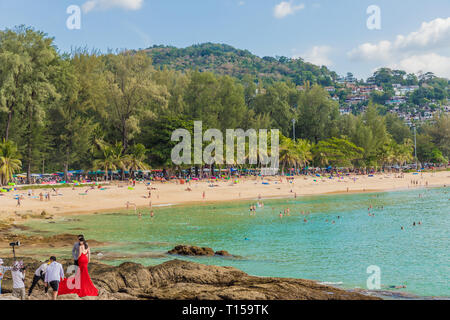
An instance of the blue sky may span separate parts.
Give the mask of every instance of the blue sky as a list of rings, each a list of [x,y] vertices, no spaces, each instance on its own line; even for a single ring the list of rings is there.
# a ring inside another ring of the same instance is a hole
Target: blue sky
[[[205,42],[227,43],[241,49],[246,49],[260,56],[275,56],[300,57],[317,64],[324,64],[341,74],[351,71],[360,78],[369,76],[377,67],[384,66],[401,68],[409,72],[431,71],[450,78],[450,1],[446,0],[289,0],[81,0],[0,0],[0,29],[10,28],[16,25],[24,24],[44,31],[54,38],[57,46],[63,51],[69,51],[73,47],[97,48],[103,51],[119,48],[138,49],[160,44],[182,47]],[[71,4],[81,7],[81,30],[70,30],[65,26],[69,15],[65,12]],[[366,12],[369,5],[376,5],[380,8],[381,30],[369,30],[365,24],[369,16]]]

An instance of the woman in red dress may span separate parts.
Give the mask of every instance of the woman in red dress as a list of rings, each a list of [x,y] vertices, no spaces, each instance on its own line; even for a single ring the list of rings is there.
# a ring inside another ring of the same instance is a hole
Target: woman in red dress
[[[61,281],[58,292],[59,295],[72,294],[76,294],[80,297],[93,296],[98,296],[98,292],[97,288],[93,284],[88,272],[88,264],[90,261],[90,249],[84,239],[81,239],[80,242],[78,262],[78,269],[74,279],[73,277],[64,279]]]

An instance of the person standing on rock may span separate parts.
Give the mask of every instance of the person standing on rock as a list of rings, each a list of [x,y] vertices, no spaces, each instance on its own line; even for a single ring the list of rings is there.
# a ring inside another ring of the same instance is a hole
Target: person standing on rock
[[[72,250],[72,254],[74,261],[74,265],[78,266],[78,261],[79,253],[80,243],[81,239],[84,239],[84,237],[83,235],[79,235],[77,236],[78,240],[74,245]]]
[[[45,282],[45,275],[48,267],[51,262],[49,260],[44,263],[40,265],[40,266],[35,272],[33,279],[32,284],[29,289],[28,294],[28,296],[31,296],[33,290],[37,283],[41,280],[44,282]],[[45,287],[45,293],[49,292],[48,291],[48,287]]]
[[[64,278],[64,273],[62,265],[60,263],[56,262],[56,257],[53,256],[49,258],[51,262],[50,264],[47,268],[44,281],[45,281],[45,285],[48,289],[49,284],[53,291],[53,300],[57,299],[60,280]]]
[[[13,287],[12,294],[13,296],[22,300],[25,300],[25,286],[24,282],[25,278],[25,269],[22,261],[15,261],[12,269],[11,270],[13,283]]]
[[[76,294],[80,297],[92,296],[93,297],[98,296],[98,289],[94,285],[89,275],[88,269],[88,265],[90,261],[90,255],[91,257],[90,249],[84,239],[80,239],[79,256],[78,260],[79,264],[79,267],[75,276],[75,286],[71,279],[63,279],[59,287],[58,294],[61,295],[72,294]]]

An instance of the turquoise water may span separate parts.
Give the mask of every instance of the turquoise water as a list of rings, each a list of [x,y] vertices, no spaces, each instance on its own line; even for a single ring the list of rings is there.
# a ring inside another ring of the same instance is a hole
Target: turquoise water
[[[407,285],[403,291],[421,296],[450,296],[449,276],[450,272],[450,218],[450,188],[441,188],[384,193],[301,197],[294,199],[266,200],[264,208],[258,208],[255,217],[249,214],[250,201],[196,206],[182,206],[155,208],[155,218],[150,218],[147,210],[141,220],[130,212],[72,217],[80,221],[59,220],[52,224],[43,221],[27,223],[31,227],[53,233],[84,233],[87,238],[110,242],[109,246],[102,248],[93,248],[93,252],[106,254],[123,253],[134,255],[104,262],[117,265],[127,260],[149,265],[154,265],[174,258],[169,256],[152,257],[149,253],[163,253],[179,244],[185,244],[211,247],[215,250],[226,250],[235,255],[240,255],[242,259],[229,259],[217,257],[203,258],[183,258],[201,263],[236,267],[252,275],[303,278],[338,284],[345,288],[366,288],[367,267],[373,265],[381,267],[381,287],[393,285]],[[292,214],[281,219],[279,213],[289,206]],[[369,205],[373,206],[372,212],[375,216],[368,216]],[[302,215],[300,211],[311,212],[309,216]],[[422,225],[412,226],[420,221]]]

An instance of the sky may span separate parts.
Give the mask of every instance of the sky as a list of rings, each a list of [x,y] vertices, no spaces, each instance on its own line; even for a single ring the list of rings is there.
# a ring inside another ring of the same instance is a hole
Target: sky
[[[69,52],[73,48],[84,47],[105,52],[110,49],[139,49],[161,44],[183,47],[206,42],[225,43],[240,49],[246,49],[259,56],[283,56],[295,58],[300,57],[315,64],[324,65],[342,75],[351,72],[359,78],[368,78],[378,67],[392,67],[415,73],[432,71],[439,76],[450,78],[450,0],[237,0],[0,0],[0,29],[11,28],[22,24],[43,31],[55,39],[56,46],[63,52]]]

